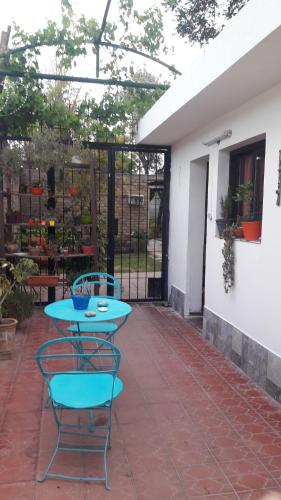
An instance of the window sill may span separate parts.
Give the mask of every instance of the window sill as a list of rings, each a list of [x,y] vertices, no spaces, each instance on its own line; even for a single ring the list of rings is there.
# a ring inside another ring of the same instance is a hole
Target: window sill
[[[261,244],[262,240],[261,239],[257,240],[247,240],[244,238],[234,238],[234,241],[236,241],[244,243],[257,244]],[[214,236],[218,239],[223,240],[223,238],[218,237],[220,236]]]
[[[261,244],[261,239],[257,240],[247,240],[243,238],[239,239],[241,238],[235,238],[234,241],[245,242],[243,243],[257,244]]]

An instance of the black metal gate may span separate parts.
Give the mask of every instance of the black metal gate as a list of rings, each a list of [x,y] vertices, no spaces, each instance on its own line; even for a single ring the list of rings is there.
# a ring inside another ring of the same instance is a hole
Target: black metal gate
[[[85,147],[92,149],[94,160],[94,171],[78,159],[56,171],[52,166],[45,172],[38,169],[34,172],[29,165],[23,168],[16,185],[5,186],[5,178],[1,191],[1,234],[5,234],[5,242],[17,240],[18,250],[13,252],[6,247],[5,251],[9,258],[20,258],[20,254],[30,255],[40,266],[40,275],[56,275],[58,281],[55,287],[38,283],[36,289],[39,302],[51,301],[68,296],[71,291],[69,287],[75,276],[96,270],[114,275],[120,280],[123,300],[138,301],[167,301],[168,234],[169,212],[170,148],[165,146],[135,145],[113,143],[85,143]],[[35,180],[44,186],[43,196],[33,196],[31,187]],[[95,231],[98,251],[93,245],[93,235]],[[41,248],[39,255],[34,251],[33,246]]]
[[[116,276],[121,284],[122,298],[126,300],[139,301],[167,300],[168,233],[169,211],[170,151],[168,147],[120,145],[111,145],[108,154],[108,202],[107,225],[108,244],[107,255],[107,272]]]

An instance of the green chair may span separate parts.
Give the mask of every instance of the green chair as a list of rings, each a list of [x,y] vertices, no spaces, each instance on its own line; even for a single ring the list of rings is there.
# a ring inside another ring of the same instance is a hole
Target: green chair
[[[53,454],[42,478],[37,480],[41,482],[48,478],[57,478],[88,481],[104,481],[106,489],[110,489],[108,483],[108,476],[106,458],[107,451],[111,444],[112,408],[112,401],[119,396],[123,388],[122,382],[117,376],[120,364],[120,352],[117,347],[103,339],[84,336],[78,338],[66,337],[48,341],[39,348],[36,355],[37,364],[48,386],[50,402],[57,428],[57,441]],[[102,453],[104,474],[100,476],[77,476],[53,472],[54,461],[58,452]],[[102,413],[103,422],[99,424],[95,417]],[[74,420],[70,424],[69,417]]]

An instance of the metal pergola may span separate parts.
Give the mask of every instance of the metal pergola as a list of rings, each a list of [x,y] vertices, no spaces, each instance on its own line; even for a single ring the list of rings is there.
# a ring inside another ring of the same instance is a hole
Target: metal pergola
[[[169,86],[165,84],[146,82],[135,82],[132,80],[119,80],[115,78],[107,79],[103,79],[99,78],[100,70],[100,47],[110,47],[114,49],[133,53],[151,60],[165,67],[175,74],[181,75],[179,70],[155,57],[123,44],[116,44],[104,39],[108,15],[111,3],[111,0],[107,0],[99,35],[94,43],[96,50],[96,77],[94,78],[74,76],[72,75],[60,75],[37,72],[27,72],[23,70],[15,70],[4,68],[0,68],[0,82],[5,76],[16,77],[23,77],[28,76],[34,79],[40,79],[76,82],[92,84],[109,85],[135,88],[154,89],[159,89],[166,90]],[[42,43],[31,44],[27,44],[23,46],[5,50],[0,50],[0,65],[3,66],[2,61],[10,55],[15,53],[22,52],[42,46],[46,45],[51,46],[59,45],[55,42],[51,45]]]

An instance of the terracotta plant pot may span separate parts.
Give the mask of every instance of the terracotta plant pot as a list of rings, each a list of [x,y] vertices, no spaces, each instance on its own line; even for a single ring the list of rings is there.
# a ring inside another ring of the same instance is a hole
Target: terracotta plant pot
[[[69,186],[68,189],[68,193],[73,197],[74,197],[78,196],[79,192],[79,190],[77,186]]]
[[[42,246],[38,246],[32,247],[34,246],[28,246],[28,253],[32,256],[38,256],[43,253],[43,250]]]
[[[241,223],[242,225],[244,236],[247,241],[255,241],[259,239],[261,235],[261,225],[262,225],[261,221],[253,221],[249,222],[243,222]]]
[[[39,237],[35,236],[32,236],[29,241],[30,246],[32,243],[33,242],[37,244],[37,246],[45,246],[46,244],[46,239],[43,237],[37,236]]]
[[[81,246],[82,250],[82,253],[85,254],[93,254],[94,252],[94,246],[92,245],[83,245]]]
[[[36,276],[30,276],[26,281],[26,285],[33,286],[55,286],[58,284],[59,280],[59,276],[53,275],[40,275]]]
[[[44,191],[42,187],[32,187],[31,190],[31,194],[37,196],[41,196],[43,194],[43,190]]]
[[[9,243],[5,245],[5,249],[7,253],[14,253],[19,252],[19,245],[16,243]]]
[[[16,319],[10,318],[4,318],[0,324],[0,359],[4,359],[11,358],[13,354],[15,346],[15,337],[16,329],[18,322]]]
[[[46,245],[44,246],[45,254],[53,258],[57,256],[57,252],[58,250],[56,245]]]
[[[244,238],[243,228],[239,226],[240,227],[236,227],[232,228],[232,234],[234,238],[236,238],[240,239]]]

